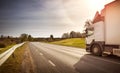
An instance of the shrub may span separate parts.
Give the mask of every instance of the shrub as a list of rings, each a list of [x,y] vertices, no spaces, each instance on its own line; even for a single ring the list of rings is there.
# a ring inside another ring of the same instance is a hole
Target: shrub
[[[0,43],[0,48],[5,48],[6,46],[4,43]]]

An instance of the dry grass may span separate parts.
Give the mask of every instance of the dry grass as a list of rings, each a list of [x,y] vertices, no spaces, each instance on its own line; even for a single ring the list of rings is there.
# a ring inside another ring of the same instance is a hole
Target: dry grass
[[[0,48],[0,54],[4,52],[14,46],[16,44],[11,44],[13,45],[10,45],[4,48]]]
[[[8,59],[0,68],[0,73],[21,73],[21,65],[24,57],[23,56],[23,55],[25,51],[26,46],[27,48],[27,43],[22,46],[16,49],[14,53],[14,57],[12,54]]]

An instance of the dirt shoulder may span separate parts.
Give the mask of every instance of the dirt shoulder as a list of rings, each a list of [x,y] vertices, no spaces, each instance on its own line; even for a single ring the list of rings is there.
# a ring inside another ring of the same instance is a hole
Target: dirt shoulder
[[[1,66],[0,67],[0,73],[36,73],[35,66],[32,58],[31,55],[30,51],[28,47],[28,43],[25,43],[24,45],[16,49],[13,55],[11,55],[5,63]]]
[[[35,66],[33,60],[31,56],[30,50],[29,49],[27,45],[27,48],[25,50],[24,57],[22,63],[22,73],[36,73]]]

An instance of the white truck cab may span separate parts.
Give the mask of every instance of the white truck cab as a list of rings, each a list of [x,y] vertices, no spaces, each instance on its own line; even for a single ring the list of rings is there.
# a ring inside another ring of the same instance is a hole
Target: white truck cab
[[[106,5],[105,8],[100,12],[102,13],[97,12],[92,22],[92,24],[86,27],[86,36],[87,34],[86,40],[86,44],[87,46],[86,51],[88,51],[95,55],[99,55],[99,56],[103,54],[104,53],[115,55],[120,56],[120,0],[116,0]]]

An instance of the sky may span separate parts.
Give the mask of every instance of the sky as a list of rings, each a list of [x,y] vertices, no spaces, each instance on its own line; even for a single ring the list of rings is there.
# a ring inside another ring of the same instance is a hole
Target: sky
[[[87,19],[91,19],[92,20],[97,10],[98,11],[99,11],[104,8],[104,5],[114,0],[0,0],[0,35],[8,35],[17,37],[21,35],[19,34],[26,33],[31,35],[34,37],[49,37],[52,33],[54,36],[55,37],[61,37],[63,33],[72,31],[81,32],[83,31],[83,29],[85,22]]]

